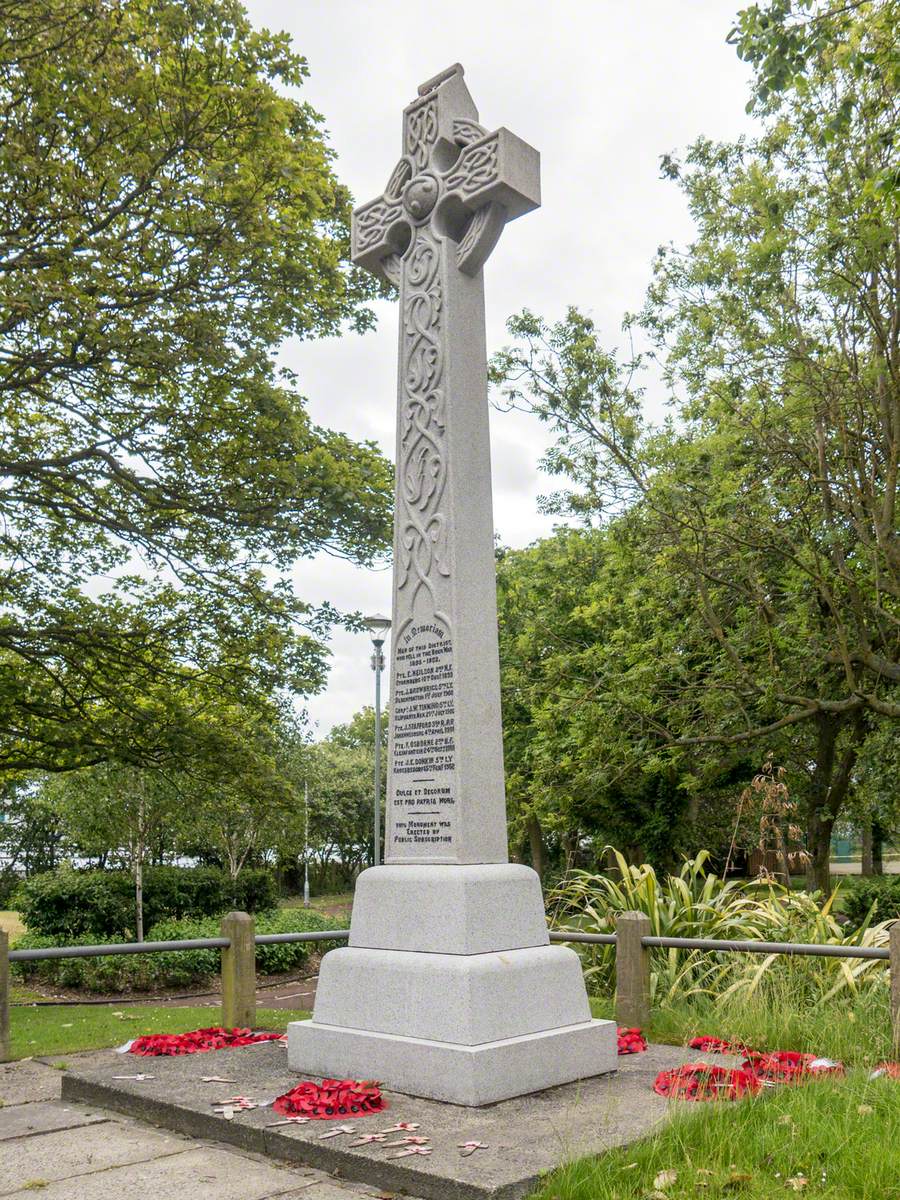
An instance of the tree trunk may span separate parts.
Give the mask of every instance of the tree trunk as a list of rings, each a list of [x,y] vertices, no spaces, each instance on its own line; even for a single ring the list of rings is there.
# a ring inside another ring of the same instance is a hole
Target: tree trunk
[[[873,821],[872,826],[872,871],[873,875],[884,875],[883,851],[884,843],[884,830],[880,823]]]
[[[862,831],[861,875],[867,877],[872,876],[874,872],[873,839],[873,826],[871,822],[863,824]]]
[[[545,865],[544,846],[540,822],[533,813],[528,816],[527,825],[532,866],[539,877],[543,880]]]
[[[821,712],[817,718],[817,752],[807,813],[808,849],[810,857],[807,869],[807,888],[829,894],[831,890],[830,860],[831,838],[834,826],[846,799],[859,747],[865,734],[864,716],[858,709],[850,719],[852,726],[850,739],[840,759],[837,753],[838,736],[849,718],[842,715]]]

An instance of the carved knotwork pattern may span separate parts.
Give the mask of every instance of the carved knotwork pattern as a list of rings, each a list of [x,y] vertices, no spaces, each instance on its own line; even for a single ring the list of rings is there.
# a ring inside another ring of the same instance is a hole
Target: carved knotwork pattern
[[[457,145],[464,146],[476,141],[485,136],[488,131],[482,126],[474,121],[466,119],[458,119],[453,122],[454,141]]]
[[[499,143],[496,137],[490,140],[463,150],[457,163],[456,169],[446,177],[445,184],[448,191],[458,191],[465,195],[476,191],[496,178],[498,170],[498,155]]]
[[[399,202],[384,199],[375,202],[355,214],[356,253],[364,252],[382,241],[390,224],[396,221],[402,211]]]
[[[446,519],[441,509],[447,478],[447,456],[443,382],[444,362],[441,325],[444,318],[440,244],[429,231],[420,230],[411,254],[407,259],[402,317],[401,414],[397,515],[399,524],[397,586],[400,593],[409,585],[406,611],[412,616],[416,598],[424,587],[437,611],[434,571],[449,577],[446,561]]]
[[[432,99],[407,113],[405,153],[412,159],[416,171],[422,171],[429,162],[431,147],[436,143],[438,131],[437,104],[436,99]]]

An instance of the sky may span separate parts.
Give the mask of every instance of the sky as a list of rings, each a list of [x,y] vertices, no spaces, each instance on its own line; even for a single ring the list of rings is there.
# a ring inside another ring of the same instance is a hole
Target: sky
[[[360,204],[380,194],[400,153],[401,114],[423,81],[459,61],[485,127],[505,126],[541,152],[542,208],[508,225],[484,270],[488,352],[506,344],[506,318],[525,307],[553,321],[574,304],[592,315],[605,345],[620,345],[622,315],[640,307],[658,245],[689,242],[692,224],[677,186],[659,177],[660,155],[683,150],[700,135],[728,141],[752,130],[746,110],[750,73],[725,40],[739,6],[735,0],[471,0],[445,4],[391,0],[243,0],[255,26],[290,32],[296,51],[307,58],[311,75],[300,94],[323,115],[338,174]],[[294,370],[314,421],[376,443],[394,459],[397,332],[396,305],[382,301],[376,331],[310,343],[286,342],[280,358]],[[494,524],[503,545],[522,547],[549,533],[555,520],[538,512],[538,497],[556,486],[537,466],[548,443],[547,430],[534,417],[491,409]],[[316,738],[374,700],[368,635],[337,631],[332,639],[329,686],[306,703]],[[368,570],[322,555],[297,565],[293,576],[299,596],[313,603],[328,600],[344,611],[390,613],[391,570]],[[647,404],[660,405],[651,388]]]

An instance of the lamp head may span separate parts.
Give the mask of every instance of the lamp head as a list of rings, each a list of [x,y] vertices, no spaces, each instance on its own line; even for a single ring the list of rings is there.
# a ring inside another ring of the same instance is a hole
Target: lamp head
[[[373,640],[383,641],[387,632],[391,626],[391,619],[381,614],[377,613],[365,618],[364,622],[369,630]]]

